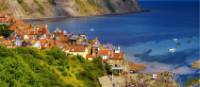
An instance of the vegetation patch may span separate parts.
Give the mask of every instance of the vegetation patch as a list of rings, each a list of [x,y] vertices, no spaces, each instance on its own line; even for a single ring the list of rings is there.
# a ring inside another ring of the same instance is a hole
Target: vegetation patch
[[[85,6],[84,3],[81,2],[81,0],[75,0],[77,4],[79,7],[79,12],[82,12],[80,13],[85,12],[87,13],[88,11]]]
[[[10,49],[3,46],[0,46],[0,83],[1,87],[99,87],[98,78],[99,77],[103,75],[105,73],[103,69],[104,67],[101,58],[96,58],[96,59],[92,61],[86,60],[82,57],[80,56],[71,55],[67,55],[60,49],[56,47],[54,47],[51,49],[46,49],[40,50],[35,48],[29,47],[25,48],[21,47]]]
[[[7,10],[8,8],[8,3],[7,5],[6,1],[0,1],[0,12],[3,11]]]
[[[37,4],[38,8],[37,10],[42,14],[44,15],[45,14],[44,11],[45,10],[41,4],[36,0],[33,1]]]
[[[54,0],[48,0],[49,3],[53,5],[55,5],[56,4]]]
[[[87,0],[88,2],[89,3],[94,6],[100,8],[102,8],[100,4],[96,3],[99,1],[97,0]]]
[[[200,84],[200,78],[194,78],[196,79],[192,79],[188,81],[187,80],[186,86],[189,87],[198,87]]]
[[[0,23],[0,36],[3,36],[5,38],[9,37],[10,35],[13,31],[9,29],[9,26],[5,24],[3,24],[1,25]]]
[[[76,3],[79,9],[79,12],[83,14],[86,13],[93,14],[97,12],[101,12],[101,7],[98,3],[97,5],[97,1],[91,0],[81,1],[83,0],[75,0]]]
[[[25,12],[32,13],[33,13],[32,9],[27,5],[28,4],[23,1],[25,0],[17,0],[17,1],[22,7],[25,11]]]
[[[23,3],[23,0],[18,0],[16,1],[20,4]]]

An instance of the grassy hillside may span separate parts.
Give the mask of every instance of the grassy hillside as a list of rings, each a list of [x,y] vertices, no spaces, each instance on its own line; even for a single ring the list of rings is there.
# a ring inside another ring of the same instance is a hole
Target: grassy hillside
[[[0,86],[3,87],[56,87],[99,87],[98,79],[96,79],[104,74],[103,69],[102,63],[100,58],[94,59],[96,60],[90,61],[86,60],[79,56],[69,55],[67,55],[58,48],[55,47],[51,49],[41,50],[40,50],[33,48],[25,48],[21,47],[13,49],[9,49],[4,47],[5,46],[0,46]]]
[[[92,14],[96,12],[100,12],[101,11],[101,7],[99,6],[98,5],[98,4],[93,1],[95,0],[82,1],[84,0],[75,0],[75,2],[77,5],[79,9],[79,12],[82,14],[88,13],[87,14],[89,13]]]

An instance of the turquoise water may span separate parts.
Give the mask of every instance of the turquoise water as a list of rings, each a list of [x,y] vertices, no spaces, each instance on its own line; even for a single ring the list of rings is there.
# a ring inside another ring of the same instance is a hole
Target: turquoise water
[[[198,18],[199,13],[198,2],[156,2],[150,1],[152,2],[141,2],[140,5],[145,9],[149,9],[151,12],[136,13],[121,15],[105,16],[93,17],[75,18],[63,19],[63,20],[47,22],[49,25],[49,29],[53,30],[57,27],[75,33],[84,33],[90,38],[99,37],[102,43],[106,44],[111,43],[118,46],[121,46],[126,53],[126,58],[132,61],[145,64],[147,65],[147,69],[143,72],[148,72],[169,71],[173,72],[177,74],[176,78],[179,83],[184,84],[186,80],[199,76],[199,71],[195,70],[191,68],[191,63],[197,60],[199,57],[200,52],[199,51],[200,47],[199,46],[199,28],[198,23],[199,16]],[[175,53],[170,53],[168,50],[175,47],[176,51]],[[46,23],[45,21],[41,23]]]

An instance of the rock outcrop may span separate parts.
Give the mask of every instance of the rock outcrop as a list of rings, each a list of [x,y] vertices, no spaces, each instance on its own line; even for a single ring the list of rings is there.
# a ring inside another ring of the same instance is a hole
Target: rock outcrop
[[[119,14],[131,12],[135,12],[140,11],[140,7],[138,5],[137,0],[0,0],[0,13],[9,14],[16,17],[21,18],[40,18],[49,17],[66,16],[70,17],[70,16],[74,17],[75,16],[89,16],[96,15],[115,14]]]
[[[200,69],[200,60],[198,60],[192,63],[192,68],[196,69]]]

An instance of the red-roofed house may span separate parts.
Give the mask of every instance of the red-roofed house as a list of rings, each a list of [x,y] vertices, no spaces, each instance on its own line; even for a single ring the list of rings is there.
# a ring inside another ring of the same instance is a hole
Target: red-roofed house
[[[116,53],[116,52],[112,55],[114,56],[108,59],[110,60],[106,61],[111,65],[115,67],[120,67],[124,65],[124,53],[122,52]]]
[[[76,45],[71,45],[67,47],[69,48],[64,51],[68,54],[79,55],[84,57],[85,59],[87,56],[88,52],[88,48],[84,46]]]
[[[102,57],[103,60],[106,60],[112,57],[113,55],[113,51],[108,49],[102,49],[98,51],[98,56]]]

